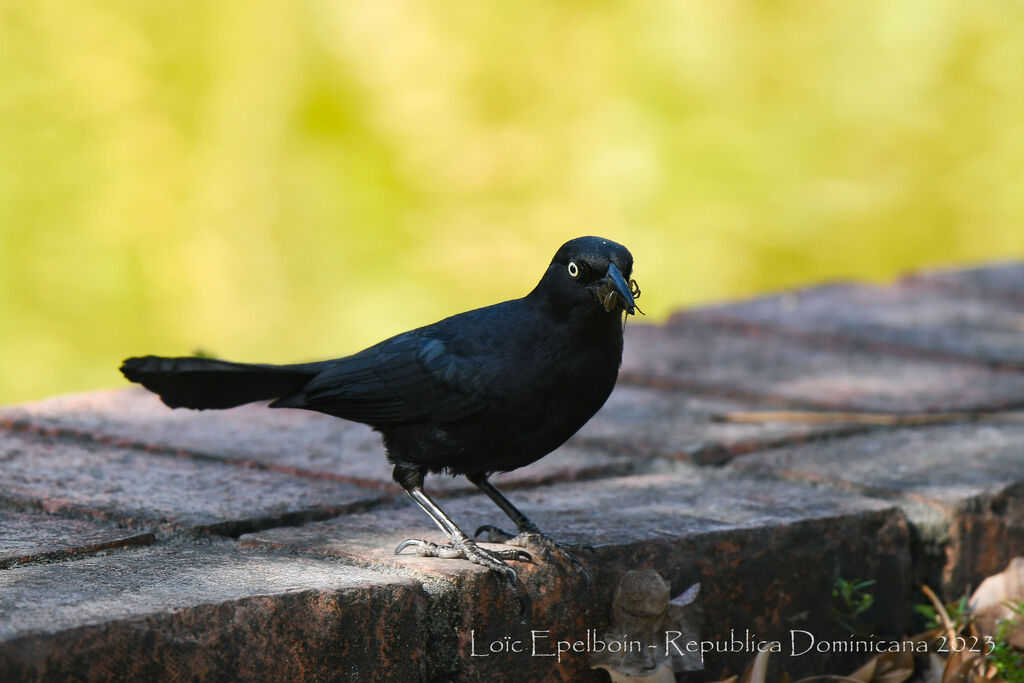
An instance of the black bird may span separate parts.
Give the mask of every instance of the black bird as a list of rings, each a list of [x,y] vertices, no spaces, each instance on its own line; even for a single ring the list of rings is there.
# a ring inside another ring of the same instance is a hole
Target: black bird
[[[449,538],[448,546],[414,538],[401,543],[395,553],[412,546],[421,556],[467,559],[502,573],[521,598],[515,572],[504,560],[531,561],[530,555],[521,549],[486,550],[469,538],[422,488],[427,472],[463,474],[509,516],[521,532],[515,537],[489,525],[476,530],[511,545],[537,547],[564,555],[589,579],[585,569],[567,551],[546,536],[487,480],[492,473],[513,470],[538,460],[565,442],[599,410],[614,387],[622,357],[624,314],[634,314],[639,289],[631,279],[632,254],[620,244],[596,237],[577,237],[561,246],[538,284],[526,297],[462,313],[396,336],[345,358],[295,365],[245,364],[205,358],[135,357],[123,361],[122,374],[156,393],[171,408],[216,409],[271,399],[270,407],[302,408],[368,424],[382,434],[395,480]]]

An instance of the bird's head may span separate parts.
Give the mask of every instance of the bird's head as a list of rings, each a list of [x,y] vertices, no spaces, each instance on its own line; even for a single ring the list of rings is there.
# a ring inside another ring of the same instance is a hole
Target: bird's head
[[[619,314],[623,311],[630,315],[640,310],[635,303],[641,292],[635,281],[630,279],[632,273],[633,259],[629,251],[618,243],[598,237],[589,236],[576,238],[565,243],[556,253],[538,288],[561,303],[572,306],[581,305],[593,305],[609,313]]]

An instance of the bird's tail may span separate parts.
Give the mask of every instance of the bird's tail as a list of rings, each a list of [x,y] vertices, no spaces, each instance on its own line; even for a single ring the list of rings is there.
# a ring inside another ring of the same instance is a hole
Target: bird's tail
[[[301,389],[317,372],[317,364],[290,365],[249,364],[194,357],[171,358],[154,356],[126,358],[120,369],[124,376],[133,382],[139,383],[160,396],[164,403],[173,408],[212,409],[227,408],[251,402],[280,397]]]

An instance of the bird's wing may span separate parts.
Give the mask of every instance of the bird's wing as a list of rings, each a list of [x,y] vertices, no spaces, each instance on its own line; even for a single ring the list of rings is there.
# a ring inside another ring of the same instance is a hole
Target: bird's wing
[[[449,351],[441,340],[419,335],[405,334],[369,348],[355,355],[330,362],[298,392],[274,402],[273,407],[293,407],[310,409],[373,425],[391,424],[429,419],[444,421],[454,420],[472,414],[483,407],[474,390],[479,377],[479,368],[476,364]]]

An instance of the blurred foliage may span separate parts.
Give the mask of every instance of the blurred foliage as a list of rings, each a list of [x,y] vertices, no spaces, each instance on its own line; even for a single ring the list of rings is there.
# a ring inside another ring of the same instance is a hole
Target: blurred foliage
[[[578,2],[306,1],[7,0],[0,10],[0,403],[120,383],[115,367],[126,354],[206,352],[242,360],[294,361],[349,353],[388,335],[461,310],[526,293],[562,240],[582,234],[606,235],[631,247],[647,313],[656,320],[682,305],[841,277],[889,278],[910,267],[1024,255],[1024,3],[892,0],[857,2]]]

